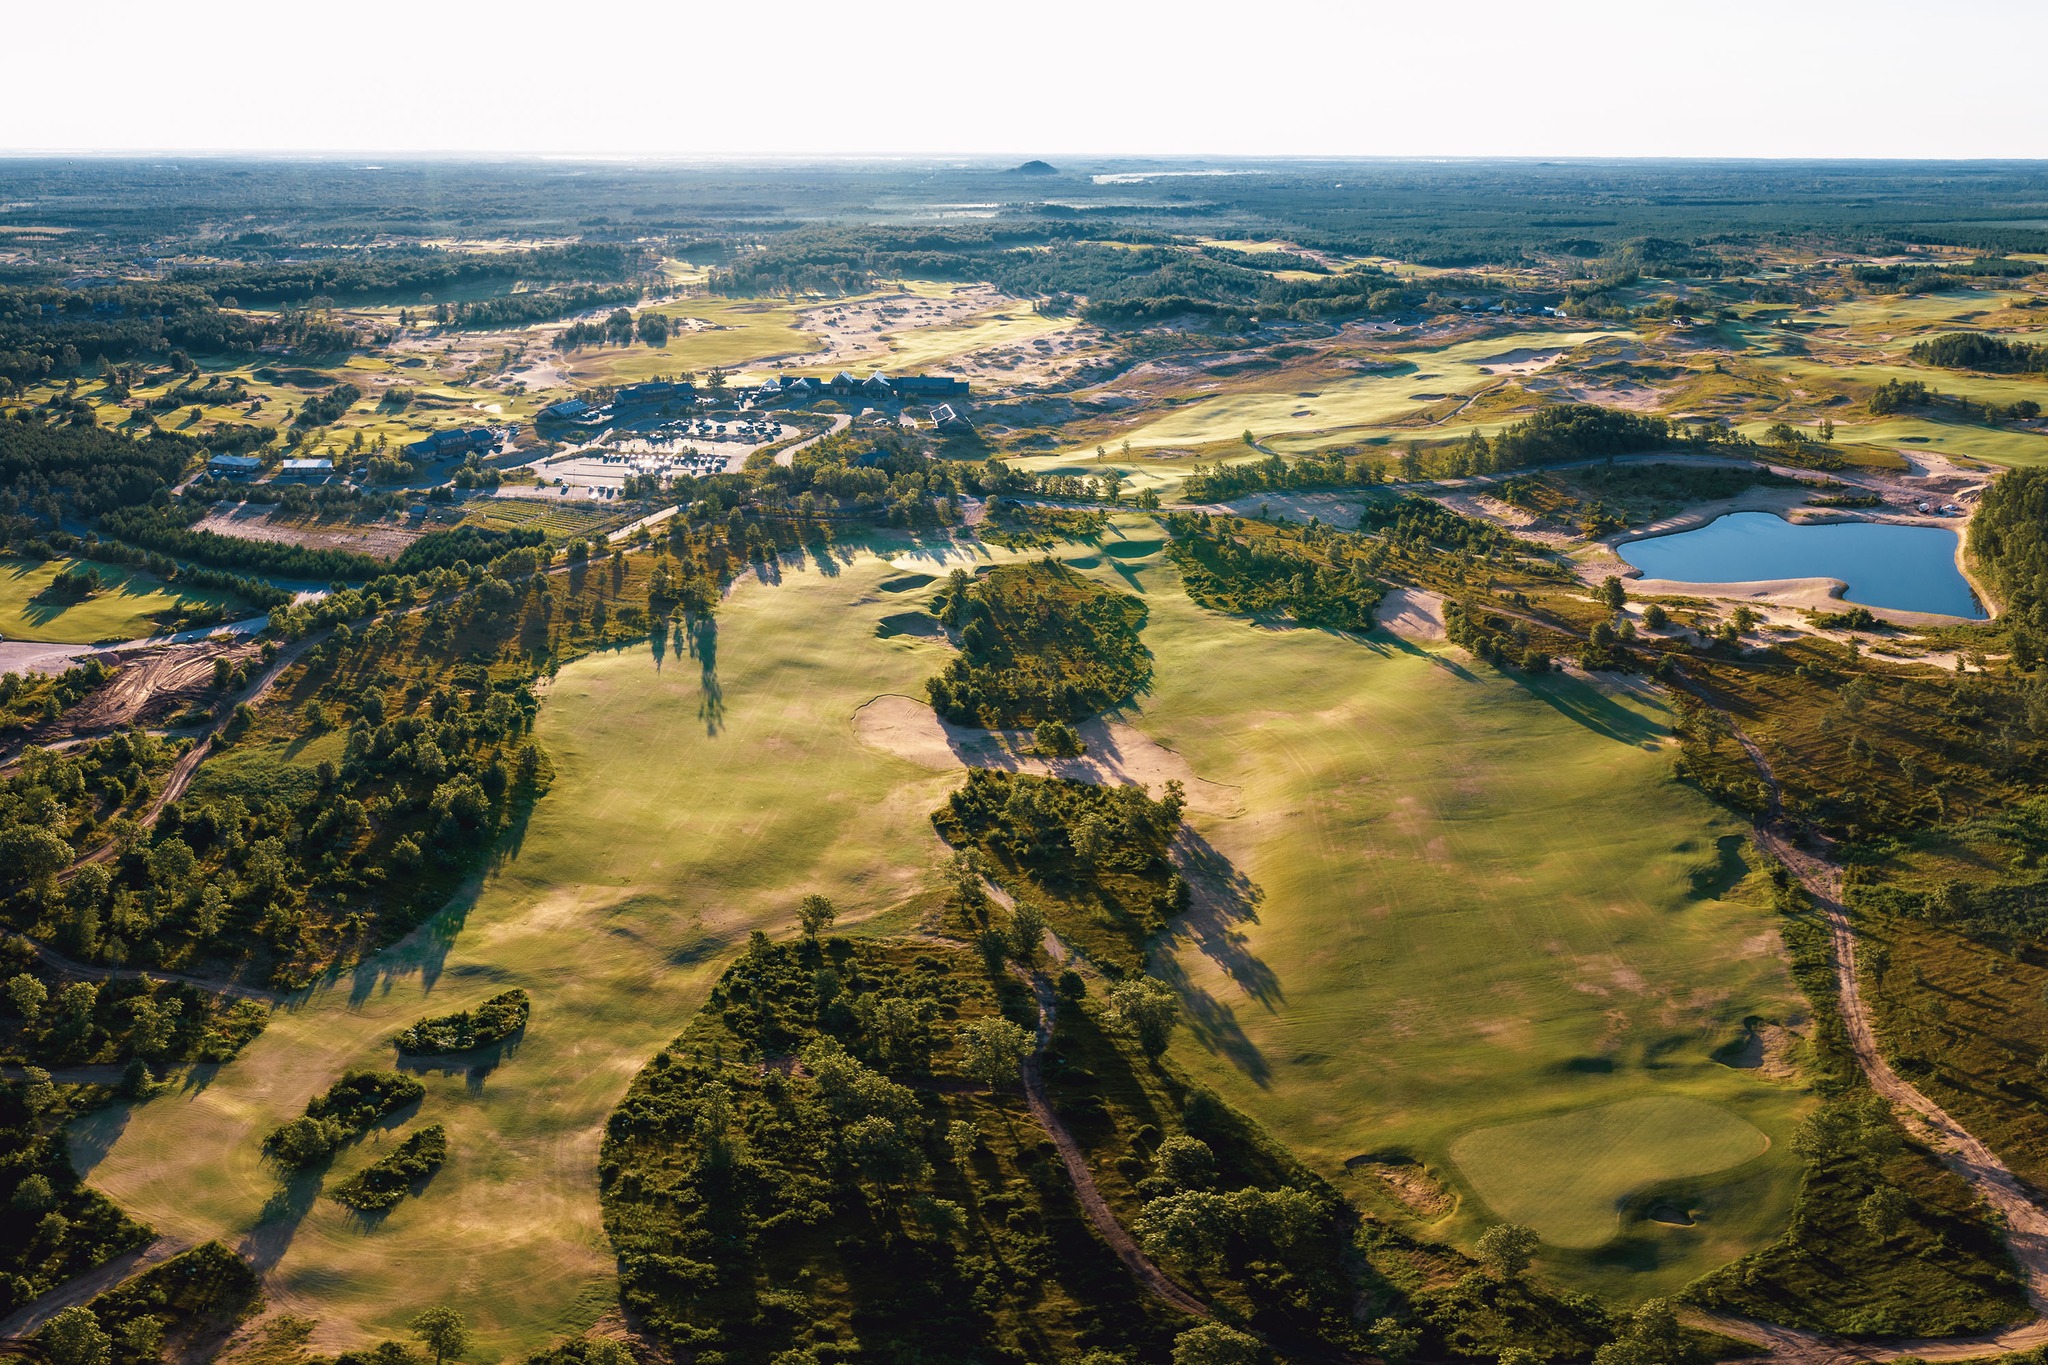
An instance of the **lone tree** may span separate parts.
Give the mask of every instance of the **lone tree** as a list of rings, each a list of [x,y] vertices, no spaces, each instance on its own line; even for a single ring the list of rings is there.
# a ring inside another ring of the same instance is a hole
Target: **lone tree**
[[[1203,1323],[1179,1334],[1175,1340],[1172,1352],[1172,1365],[1256,1365],[1263,1357],[1263,1351],[1258,1340],[1238,1330],[1216,1323]]]
[[[1878,1240],[1885,1240],[1897,1233],[1908,1210],[1907,1196],[1895,1186],[1885,1185],[1879,1187],[1860,1203],[1858,1217],[1863,1228]]]
[[[461,1315],[450,1307],[433,1307],[423,1311],[412,1319],[409,1326],[413,1334],[432,1355],[436,1365],[442,1365],[467,1353],[472,1343],[472,1335]]]
[[[1610,575],[1603,580],[1598,591],[1598,599],[1612,611],[1620,611],[1626,603],[1626,593],[1622,582],[1618,576]]]
[[[56,1365],[106,1365],[111,1358],[112,1340],[90,1309],[81,1305],[66,1309],[51,1320],[39,1335],[48,1359]]]
[[[1537,1234],[1527,1227],[1510,1223],[1492,1226],[1479,1240],[1475,1249],[1479,1258],[1498,1278],[1508,1281],[1516,1280],[1529,1266],[1539,1241]]]
[[[975,1021],[962,1027],[958,1035],[965,1054],[962,1069],[972,1078],[986,1083],[993,1089],[1018,1077],[1023,1058],[1029,1053],[1033,1040],[1030,1033],[1008,1020],[997,1017]]]
[[[815,893],[804,896],[798,910],[799,923],[805,936],[816,941],[836,920],[836,908],[827,897]]]
[[[1156,1058],[1163,1054],[1179,1021],[1179,1002],[1173,991],[1162,983],[1148,979],[1137,979],[1116,985],[1108,994],[1109,1015],[1116,1027],[1134,1036],[1148,1057]]]

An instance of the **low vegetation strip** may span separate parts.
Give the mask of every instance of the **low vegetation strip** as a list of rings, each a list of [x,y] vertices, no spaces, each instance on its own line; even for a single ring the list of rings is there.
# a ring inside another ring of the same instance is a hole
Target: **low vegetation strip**
[[[359,1212],[381,1211],[393,1207],[417,1186],[432,1176],[446,1160],[448,1151],[446,1129],[438,1124],[420,1130],[406,1138],[398,1148],[332,1190],[331,1198]]]
[[[323,1163],[348,1141],[425,1096],[424,1086],[416,1079],[402,1074],[352,1070],[307,1104],[304,1114],[267,1134],[263,1143],[265,1154],[288,1169],[306,1169]]]
[[[525,1028],[529,1016],[530,1004],[526,991],[516,988],[485,1000],[473,1010],[419,1020],[396,1036],[395,1044],[400,1053],[422,1055],[459,1052],[490,1046],[506,1040]]]

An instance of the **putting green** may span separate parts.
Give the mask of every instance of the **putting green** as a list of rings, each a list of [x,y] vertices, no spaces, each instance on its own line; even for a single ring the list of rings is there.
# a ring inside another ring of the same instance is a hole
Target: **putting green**
[[[615,1303],[614,1264],[599,1219],[595,1162],[603,1123],[645,1060],[681,1030],[751,929],[790,932],[797,899],[813,889],[835,898],[849,923],[892,911],[913,914],[941,850],[926,817],[956,780],[861,746],[851,729],[852,712],[879,692],[915,692],[943,648],[911,637],[878,638],[877,623],[904,603],[876,585],[896,572],[865,554],[822,568],[784,566],[779,587],[746,582],[724,604],[711,661],[639,647],[570,664],[551,684],[538,729],[559,770],[556,783],[478,890],[403,944],[282,1009],[243,1056],[158,1099],[104,1111],[74,1131],[74,1157],[91,1182],[170,1236],[223,1239],[254,1258],[273,1305],[321,1320],[315,1343],[330,1351],[396,1335],[423,1306],[453,1304],[481,1331],[480,1359],[520,1358]],[[533,1019],[515,1052],[492,1069],[430,1069],[418,1117],[345,1153],[325,1177],[331,1188],[422,1122],[447,1125],[452,1156],[422,1194],[370,1224],[318,1195],[318,1176],[286,1184],[259,1159],[259,1138],[350,1066],[392,1064],[391,1035],[418,1017],[461,1009],[514,985],[533,996]]]
[[[1684,1096],[1643,1097],[1470,1132],[1451,1142],[1450,1155],[1475,1190],[1501,1218],[1529,1226],[1547,1242],[1560,1247],[1593,1248],[1612,1240],[1621,1229],[1621,1208],[1629,1196],[1657,1182],[1728,1171],[1762,1154],[1771,1146],[1767,1134],[1724,1107]]]
[[[116,566],[69,559],[46,561],[0,558],[0,638],[53,643],[99,644],[133,639],[155,634],[157,618],[182,605],[202,604],[244,609],[248,605],[231,594],[174,589],[151,575],[126,571]],[[97,569],[107,586],[83,601],[60,600],[47,593],[52,581],[61,573],[74,568]]]

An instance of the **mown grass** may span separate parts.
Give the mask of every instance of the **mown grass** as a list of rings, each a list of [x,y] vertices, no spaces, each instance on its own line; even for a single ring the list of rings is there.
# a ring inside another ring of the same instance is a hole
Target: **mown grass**
[[[1593,1248],[1611,1241],[1621,1231],[1621,1213],[1630,1196],[1660,1182],[1715,1175],[1761,1156],[1771,1143],[1763,1132],[1726,1109],[1684,1095],[1650,1095],[1467,1132],[1452,1142],[1449,1153],[1463,1175],[1504,1216],[1533,1228],[1548,1242],[1560,1247]]]

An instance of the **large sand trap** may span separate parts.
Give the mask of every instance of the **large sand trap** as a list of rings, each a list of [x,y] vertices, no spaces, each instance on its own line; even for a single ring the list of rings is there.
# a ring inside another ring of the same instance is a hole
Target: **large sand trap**
[[[1199,778],[1185,759],[1126,723],[1095,718],[1075,726],[1088,751],[1080,759],[1044,759],[1026,752],[1031,742],[1028,730],[989,731],[953,725],[936,715],[928,704],[899,694],[883,694],[858,709],[852,718],[856,737],[865,745],[934,770],[976,767],[1037,774],[1103,785],[1144,785],[1160,796],[1168,779],[1183,783],[1190,811],[1226,817],[1243,811],[1237,788]]]
[[[1400,637],[1418,642],[1439,642],[1448,638],[1443,612],[1444,598],[1439,594],[1417,589],[1393,589],[1386,594],[1375,614],[1379,626]]]
[[[1554,364],[1566,353],[1562,350],[1537,350],[1529,348],[1517,348],[1474,362],[1480,374],[1497,374],[1526,375],[1540,372]]]

